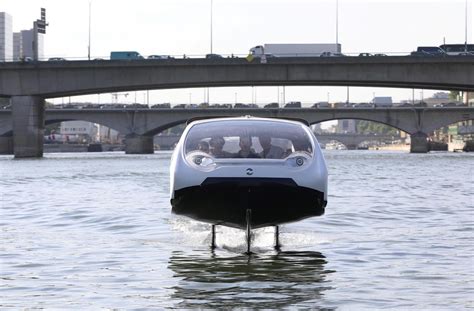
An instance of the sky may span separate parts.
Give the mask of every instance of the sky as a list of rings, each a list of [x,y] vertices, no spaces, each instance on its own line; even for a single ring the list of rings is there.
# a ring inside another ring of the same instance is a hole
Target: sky
[[[419,46],[438,46],[444,43],[465,43],[465,12],[468,16],[467,31],[468,42],[472,44],[473,26],[473,0],[467,0],[468,9],[465,0],[339,0],[336,11],[336,0],[136,0],[132,1],[116,0],[0,0],[0,11],[12,15],[14,31],[32,28],[32,22],[40,17],[40,7],[46,8],[46,19],[49,24],[45,38],[45,57],[64,57],[68,59],[87,59],[89,40],[89,4],[91,9],[90,39],[91,58],[108,58],[111,51],[134,50],[145,56],[153,54],[199,56],[211,52],[211,1],[212,5],[212,52],[220,54],[246,55],[251,47],[267,43],[332,43],[336,41],[336,14],[338,18],[337,36],[343,53],[378,52],[385,53],[408,54]],[[283,102],[283,87],[226,87],[209,89],[209,103],[255,102],[260,105],[271,102]],[[117,97],[120,102],[129,103],[136,101],[142,103],[199,103],[205,101],[207,89],[178,89],[131,92],[124,92]],[[285,87],[285,101],[300,101],[306,106],[321,101],[347,101],[347,87],[309,86],[303,87]],[[349,87],[349,99],[353,102],[368,102],[375,96],[392,96],[395,101],[410,99],[415,95],[415,100],[431,96],[435,91],[431,90],[358,87]],[[50,99],[55,103],[72,101],[111,102],[115,100],[109,93],[100,95]]]

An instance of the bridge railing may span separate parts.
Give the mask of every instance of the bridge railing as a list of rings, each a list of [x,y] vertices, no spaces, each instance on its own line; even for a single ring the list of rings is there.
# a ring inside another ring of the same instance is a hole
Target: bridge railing
[[[143,60],[156,61],[160,61],[172,59],[203,59],[232,58],[245,58],[250,55],[247,53],[234,53],[212,54],[188,54],[185,53],[181,54],[154,54],[146,56],[142,58],[126,59],[126,61]],[[341,54],[332,54],[326,57],[374,57],[397,56],[412,56],[413,52],[401,51],[355,51],[351,52],[345,52]],[[61,55],[48,55],[39,59],[39,61],[102,61],[111,60],[109,55],[97,55],[89,58],[88,56],[84,55],[77,56]],[[26,57],[21,59],[9,58],[3,60],[3,62],[30,62],[34,60],[30,57]],[[287,57],[314,57],[314,53],[310,54],[298,53],[299,54],[292,53],[287,55]],[[429,55],[416,55],[422,57],[433,57]],[[447,54],[443,56],[450,57],[457,56],[459,55],[449,55]],[[474,57],[474,53],[471,53],[472,55],[467,54],[462,56],[469,56]],[[286,57],[285,55],[279,54],[278,57]],[[268,55],[270,58],[272,55]]]

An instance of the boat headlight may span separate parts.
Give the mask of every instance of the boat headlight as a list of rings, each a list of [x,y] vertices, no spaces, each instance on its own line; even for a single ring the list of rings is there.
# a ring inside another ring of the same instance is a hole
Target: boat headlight
[[[212,168],[215,164],[213,157],[212,157],[205,153],[199,152],[200,153],[195,153],[189,154],[186,158],[187,162],[191,164],[193,167],[201,169],[208,169]]]
[[[288,157],[286,161],[286,164],[291,167],[302,167],[308,164],[311,159],[311,158],[308,154],[299,152],[295,152]]]

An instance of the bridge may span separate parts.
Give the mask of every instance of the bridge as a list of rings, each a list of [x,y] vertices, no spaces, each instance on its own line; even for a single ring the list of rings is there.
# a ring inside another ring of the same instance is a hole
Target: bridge
[[[0,63],[0,96],[10,98],[12,105],[12,116],[13,140],[15,157],[42,157],[42,127],[44,123],[44,99],[49,98],[100,93],[156,89],[233,86],[288,85],[334,85],[357,86],[394,87],[474,91],[474,57],[466,56],[434,57],[382,56],[380,57],[318,57],[270,58],[264,63],[259,58],[249,61],[243,58],[142,60],[124,61],[79,61]],[[424,130],[424,124],[435,124],[414,111],[406,114],[407,120],[392,115],[373,117],[412,134],[412,138],[420,136],[421,145],[429,132]],[[130,146],[134,136],[148,137],[164,126],[168,126],[167,119],[155,118],[153,128],[147,128],[148,121],[140,121],[140,113],[132,115],[133,124],[120,129],[129,136]],[[199,110],[173,118],[173,122],[182,122],[187,116],[208,114]],[[262,110],[256,113],[263,116],[280,116],[279,112]],[[412,152],[425,150],[416,143],[412,145]],[[437,113],[433,112],[436,118],[441,119],[438,123],[444,123],[444,117]],[[330,114],[322,114],[328,121],[336,118]],[[244,111],[234,110],[231,115],[242,114]],[[111,123],[97,116],[101,124]],[[121,118],[130,118],[130,113],[125,113]],[[323,120],[317,118],[309,121],[319,122]],[[138,141],[138,150],[143,149]],[[404,112],[393,112],[398,116]],[[282,116],[291,113],[287,110]],[[134,148],[130,147],[128,151],[133,152]],[[295,116],[302,115],[296,111]]]
[[[342,144],[349,150],[354,150],[358,148],[364,142],[370,142],[374,141],[381,142],[394,141],[392,140],[398,139],[392,135],[376,134],[367,134],[347,133],[343,134],[339,133],[319,133],[321,134],[316,133],[315,135],[320,143],[326,144],[332,141],[336,141]]]
[[[8,97],[17,96],[36,96],[47,98],[126,91],[157,89],[232,86],[291,85],[326,85],[390,87],[457,90],[465,91],[474,90],[474,56],[426,57],[400,56],[383,56],[379,57],[308,57],[268,58],[265,64],[258,57],[251,62],[243,58],[203,59],[177,59],[157,60],[109,61],[102,60],[88,61],[32,62],[0,63],[0,96]]]
[[[334,120],[349,119],[358,119],[381,123],[398,129],[411,135],[411,152],[428,152],[427,135],[437,129],[462,121],[474,120],[474,107],[462,107],[424,108],[399,107],[389,108],[256,108],[224,109],[220,108],[206,109],[201,108],[185,109],[49,109],[42,115],[32,119],[25,119],[15,122],[23,125],[27,122],[40,122],[47,125],[64,121],[81,120],[100,124],[116,130],[125,135],[126,153],[153,153],[153,136],[171,127],[184,123],[191,118],[197,117],[250,115],[260,117],[298,118],[306,120],[311,124]],[[14,134],[16,127],[13,116],[13,111],[7,110],[0,111],[0,145],[3,153],[10,153],[14,151],[15,155],[33,151],[42,154],[43,135],[35,136],[36,140],[32,143],[22,136],[19,136],[20,142],[15,142]],[[25,150],[16,148],[24,148],[25,144],[29,148],[38,148]],[[27,107],[29,105],[18,105],[16,109]],[[41,124],[37,124],[38,128],[42,128]]]

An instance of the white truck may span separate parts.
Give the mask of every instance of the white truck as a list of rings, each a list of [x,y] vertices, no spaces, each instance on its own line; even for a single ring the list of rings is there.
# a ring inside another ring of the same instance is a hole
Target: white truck
[[[260,58],[265,55],[267,57],[318,57],[322,54],[326,52],[333,53],[341,53],[341,44],[329,43],[312,43],[310,44],[267,44],[256,46],[250,49],[249,53],[254,57]]]

